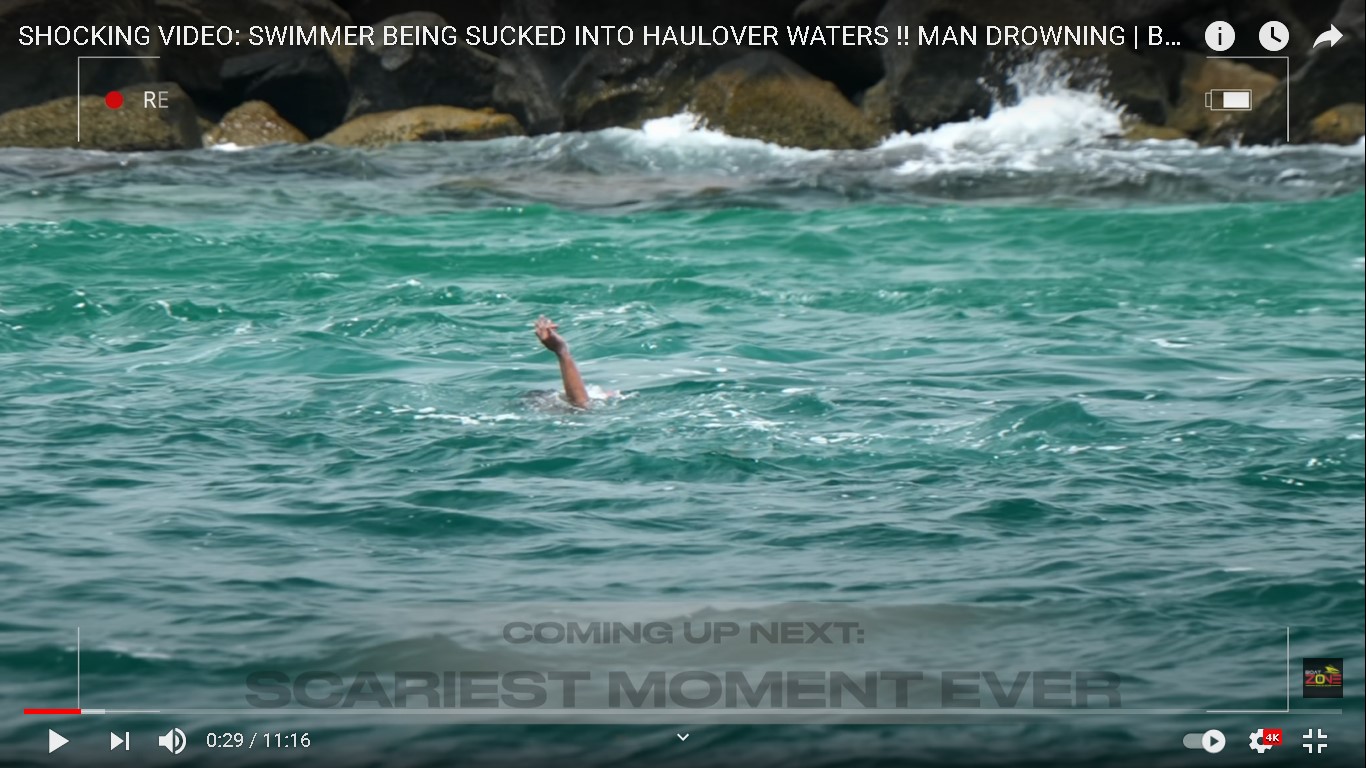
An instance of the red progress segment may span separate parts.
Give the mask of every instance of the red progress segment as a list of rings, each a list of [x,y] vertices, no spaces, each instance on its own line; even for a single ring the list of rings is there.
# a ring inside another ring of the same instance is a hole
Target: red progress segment
[[[78,708],[26,708],[22,711],[24,715],[78,715],[82,714],[82,709]]]

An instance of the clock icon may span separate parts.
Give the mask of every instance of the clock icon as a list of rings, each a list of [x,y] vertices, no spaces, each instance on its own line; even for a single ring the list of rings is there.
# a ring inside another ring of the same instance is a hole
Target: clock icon
[[[1266,50],[1274,52],[1282,50],[1289,42],[1289,32],[1287,27],[1284,23],[1272,20],[1266,23],[1260,28],[1259,37],[1261,44]]]
[[[1208,25],[1205,31],[1205,41],[1208,47],[1217,52],[1223,52],[1233,45],[1235,38],[1234,28],[1227,21],[1215,21]]]

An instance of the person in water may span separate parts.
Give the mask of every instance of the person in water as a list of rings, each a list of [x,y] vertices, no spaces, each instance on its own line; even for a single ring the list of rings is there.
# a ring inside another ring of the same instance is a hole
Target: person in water
[[[565,399],[573,406],[579,408],[588,408],[590,403],[588,392],[575,362],[570,354],[569,345],[557,331],[558,325],[543,315],[535,322],[535,333],[540,342],[557,357],[564,388]]]

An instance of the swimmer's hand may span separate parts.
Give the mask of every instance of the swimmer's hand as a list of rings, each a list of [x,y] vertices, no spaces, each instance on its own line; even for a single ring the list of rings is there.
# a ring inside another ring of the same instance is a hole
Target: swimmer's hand
[[[581,376],[573,359],[569,352],[569,344],[557,333],[557,324],[542,315],[536,320],[535,329],[538,340],[557,356],[564,386],[565,397],[568,402],[578,408],[588,408],[590,400]]]
[[[544,316],[540,316],[535,324],[535,333],[540,342],[549,350],[558,355],[567,354],[569,349],[567,342],[557,332],[558,325]]]

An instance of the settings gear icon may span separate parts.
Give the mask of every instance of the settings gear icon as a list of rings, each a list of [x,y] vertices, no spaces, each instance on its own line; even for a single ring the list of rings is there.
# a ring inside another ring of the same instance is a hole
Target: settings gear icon
[[[1263,743],[1262,739],[1264,734],[1264,729],[1259,729],[1249,734],[1250,748],[1258,752],[1258,754],[1263,754],[1274,746],[1273,744]]]

